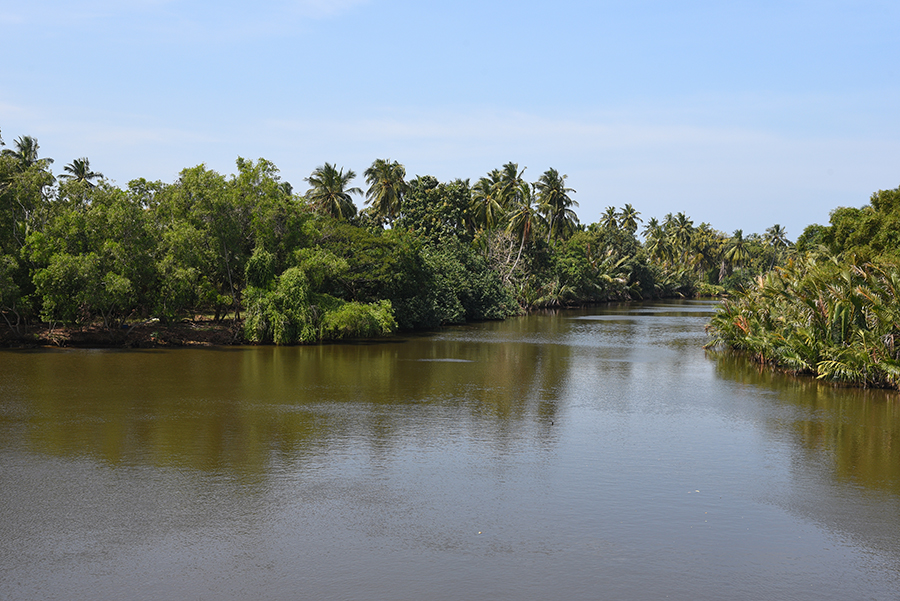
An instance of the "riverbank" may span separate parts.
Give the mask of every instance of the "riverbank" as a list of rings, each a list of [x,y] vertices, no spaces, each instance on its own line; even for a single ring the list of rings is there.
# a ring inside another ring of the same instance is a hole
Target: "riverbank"
[[[51,327],[47,324],[36,324],[29,327],[24,335],[17,336],[7,328],[0,334],[0,348],[38,348],[42,347],[79,348],[150,348],[173,347],[216,346],[244,344],[242,322],[231,319],[217,322],[210,319],[198,318],[191,320],[185,320],[166,326],[157,321],[143,322],[112,330],[96,325],[81,327]]]

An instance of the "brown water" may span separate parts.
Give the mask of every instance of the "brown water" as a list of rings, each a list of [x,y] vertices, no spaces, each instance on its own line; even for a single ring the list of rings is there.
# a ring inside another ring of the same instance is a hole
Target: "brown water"
[[[742,359],[702,351],[711,302],[620,305],[448,329],[438,334],[380,343],[289,348],[230,348],[217,350],[0,352],[0,600],[265,599],[437,600],[488,599],[886,599],[900,599],[900,401],[893,393],[836,389],[810,381],[769,374]]]

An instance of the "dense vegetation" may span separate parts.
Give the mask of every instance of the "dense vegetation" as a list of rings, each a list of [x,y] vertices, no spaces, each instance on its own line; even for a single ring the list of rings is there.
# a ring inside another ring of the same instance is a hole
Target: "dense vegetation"
[[[796,242],[797,255],[784,265],[762,275],[725,303],[710,325],[715,341],[750,353],[759,360],[794,372],[815,374],[820,379],[862,386],[900,388],[900,193],[899,189],[876,192],[864,208],[838,208],[832,212],[829,226],[813,225],[808,227]]]
[[[184,169],[173,183],[135,179],[121,189],[93,170],[87,158],[75,159],[54,176],[51,159],[40,157],[37,139],[22,135],[0,153],[0,313],[11,335],[26,338],[31,325],[82,327],[90,325],[112,331],[147,322],[170,324],[201,315],[242,324],[244,341],[286,344],[382,335],[397,329],[424,329],[472,320],[501,319],[524,310],[629,299],[717,294],[740,286],[787,259],[791,247],[781,226],[770,227],[764,235],[722,234],[705,222],[697,226],[682,212],[645,223],[633,206],[609,207],[598,223],[580,224],[566,175],[549,168],[531,183],[524,178],[525,170],[510,162],[478,179],[441,182],[430,176],[408,177],[402,164],[378,158],[363,174],[366,190],[351,186],[357,174],[325,162],[305,179],[309,189],[298,195],[270,161],[237,159],[235,174],[226,177],[202,165]],[[353,199],[365,196],[365,208],[360,212]]]

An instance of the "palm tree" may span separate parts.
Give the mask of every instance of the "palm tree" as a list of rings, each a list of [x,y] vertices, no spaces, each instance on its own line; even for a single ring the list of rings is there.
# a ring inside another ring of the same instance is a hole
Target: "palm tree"
[[[720,234],[711,227],[708,223],[705,222],[700,224],[694,231],[691,242],[691,257],[690,262],[696,268],[698,275],[712,269],[718,262],[721,252],[721,245],[724,240]]]
[[[506,230],[509,234],[515,234],[520,243],[516,259],[510,271],[510,275],[514,271],[521,257],[524,246],[539,228],[546,224],[534,204],[530,185],[523,181],[520,185],[520,191],[518,195],[519,203],[511,212]]]
[[[548,223],[548,240],[554,237],[560,237],[572,231],[578,223],[577,216],[571,206],[579,206],[577,202],[570,198],[569,193],[576,192],[572,189],[564,186],[567,175],[560,175],[557,170],[551,168],[546,171],[534,185],[536,191],[540,211],[545,215]]]
[[[85,157],[75,159],[70,163],[62,168],[66,173],[60,175],[60,177],[74,181],[85,183],[92,188],[94,185],[91,180],[105,177],[102,173],[92,171],[89,164],[89,159]]]
[[[643,221],[639,218],[640,212],[636,211],[631,204],[626,204],[618,216],[620,226],[634,236],[638,228],[638,223]]]
[[[896,324],[900,321],[900,273],[895,266],[843,262],[837,256],[818,259],[802,259],[761,275],[723,304],[711,321],[708,330],[713,336],[712,344],[722,343],[748,352],[751,357],[795,371],[812,373],[819,379],[868,386],[900,388],[900,364],[898,360]]]
[[[43,163],[44,165],[52,163],[53,159],[49,158],[39,159],[38,156],[39,145],[36,138],[29,136],[21,136],[14,142],[15,150],[11,149],[3,149],[2,155],[14,158],[19,164],[19,169],[24,170],[33,165]]]
[[[662,260],[667,260],[671,259],[671,247],[663,225],[662,226],[655,217],[649,220],[643,231],[645,239],[644,246],[651,258]]]
[[[768,246],[772,247],[774,251],[771,263],[770,268],[774,267],[775,262],[780,254],[782,249],[786,248],[790,243],[787,238],[786,230],[780,224],[776,224],[766,229],[764,238]]]
[[[694,230],[693,225],[693,221],[688,218],[684,212],[678,212],[675,217],[670,219],[671,215],[667,215],[668,226],[670,223],[670,233],[672,244],[678,251],[683,260],[688,254]]]
[[[309,177],[304,179],[312,186],[306,193],[306,197],[316,209],[335,218],[347,220],[355,216],[357,209],[351,198],[352,193],[362,195],[362,191],[359,187],[347,188],[349,182],[356,177],[355,171],[349,170],[345,173],[342,168],[338,170],[335,166],[326,162],[323,166],[317,167]]]
[[[293,186],[289,182],[285,181],[278,181],[277,186],[280,193],[285,197],[290,198],[293,194]]]
[[[733,265],[740,268],[746,260],[750,257],[741,228],[734,231],[732,238],[728,241],[725,253],[725,258]]]
[[[786,247],[789,243],[785,228],[778,224],[776,224],[766,229],[765,236],[766,243],[776,249]]]
[[[364,171],[364,175],[369,186],[366,192],[366,204],[371,204],[377,216],[391,223],[400,215],[401,211],[403,198],[407,192],[408,186],[405,180],[406,174],[405,167],[396,161],[376,159],[369,168]]]
[[[481,177],[472,189],[472,211],[476,225],[485,231],[491,231],[499,225],[505,215],[506,209],[502,201],[501,184],[501,172],[495,169],[486,177]]]
[[[522,177],[526,168],[519,171],[517,163],[509,162],[502,167],[497,184],[500,204],[506,209],[514,208],[521,203],[522,185],[524,181]],[[526,192],[530,194],[530,188],[526,188]]]
[[[615,207],[609,205],[602,214],[600,222],[603,227],[612,230],[616,230],[618,227],[618,216]]]

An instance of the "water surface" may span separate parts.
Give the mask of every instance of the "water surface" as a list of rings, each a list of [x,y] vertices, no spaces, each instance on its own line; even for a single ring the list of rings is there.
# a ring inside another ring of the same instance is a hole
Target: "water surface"
[[[900,599],[900,404],[893,393],[836,389],[813,381],[772,374],[738,357],[702,350],[712,302],[619,305],[451,328],[436,334],[368,344],[153,351],[9,351],[0,353],[0,599],[517,599]]]

